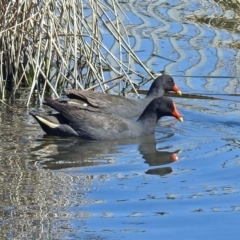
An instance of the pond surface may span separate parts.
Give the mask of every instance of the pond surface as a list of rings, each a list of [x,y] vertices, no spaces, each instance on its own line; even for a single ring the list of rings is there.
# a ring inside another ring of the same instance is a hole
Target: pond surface
[[[236,239],[239,234],[240,212],[240,150],[240,124],[239,69],[238,48],[232,46],[239,38],[236,24],[237,8],[223,1],[166,1],[132,1],[123,5],[135,18],[129,29],[136,32],[136,43],[140,40],[139,48],[146,49],[138,54],[145,59],[148,66],[158,71],[163,69],[174,76],[176,82],[184,93],[197,93],[219,99],[199,99],[173,98],[183,116],[185,123],[180,123],[172,118],[164,118],[156,129],[155,136],[116,142],[100,142],[84,141],[74,138],[65,139],[61,138],[45,137],[40,128],[28,114],[28,110],[18,102],[10,104],[11,108],[1,104],[0,117],[1,126],[0,133],[0,162],[1,166],[0,181],[0,226],[0,239],[158,239]],[[227,28],[217,22],[217,17],[229,19]],[[176,62],[152,56],[152,54],[167,56]],[[144,42],[141,34],[145,31],[149,33]],[[154,46],[152,53],[147,52],[146,46]],[[157,34],[152,39],[150,34]],[[211,26],[211,15],[214,24]]]

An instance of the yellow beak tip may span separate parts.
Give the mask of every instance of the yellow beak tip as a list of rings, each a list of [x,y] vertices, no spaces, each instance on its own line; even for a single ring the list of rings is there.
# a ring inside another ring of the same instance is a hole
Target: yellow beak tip
[[[177,119],[181,122],[183,122],[183,118],[181,117]]]

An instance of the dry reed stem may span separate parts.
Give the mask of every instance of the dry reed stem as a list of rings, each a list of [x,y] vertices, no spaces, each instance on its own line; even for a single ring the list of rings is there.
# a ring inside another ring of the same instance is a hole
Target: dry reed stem
[[[47,91],[57,96],[59,90],[67,87],[85,89],[94,86],[98,86],[104,92],[118,85],[120,93],[123,87],[119,83],[112,83],[104,78],[112,75],[119,76],[124,75],[126,81],[132,86],[133,90],[137,93],[133,83],[127,74],[132,73],[138,74],[129,66],[133,61],[146,71],[149,77],[153,77],[151,73],[145,66],[132,50],[127,31],[124,26],[123,21],[119,18],[119,13],[126,17],[121,8],[120,4],[115,0],[108,1],[113,5],[111,7],[100,0],[57,0],[59,1],[49,0],[32,1],[24,0],[17,0],[13,1],[3,1],[0,11],[0,62],[2,67],[0,69],[0,90],[1,98],[4,99],[6,89],[10,87],[14,95],[21,86],[29,87],[29,96],[26,104],[29,105],[32,97],[36,91],[40,103]],[[114,41],[114,46],[108,46],[105,35],[109,35]],[[104,72],[107,67],[110,73]],[[115,48],[115,52],[110,51]]]

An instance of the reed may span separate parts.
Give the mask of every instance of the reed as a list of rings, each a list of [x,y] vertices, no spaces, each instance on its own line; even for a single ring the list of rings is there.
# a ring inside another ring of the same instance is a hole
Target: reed
[[[108,88],[111,81],[107,82],[108,77],[124,76],[124,84],[131,85],[135,92],[137,92],[132,81],[129,77],[129,73],[133,74],[137,74],[132,68],[133,64],[139,65],[151,77],[153,77],[151,73],[132,50],[128,36],[128,33],[121,19],[127,19],[117,0],[102,1],[98,0],[42,0],[38,1],[20,0],[11,1],[3,0],[0,9],[0,62],[2,67],[0,69],[0,89],[1,99],[5,99],[5,94],[6,90],[11,90],[14,95],[20,87],[29,87],[27,106],[34,94],[38,99],[41,102],[46,92],[51,93],[57,98],[62,89],[67,87],[85,89],[94,85],[99,86],[104,93]],[[121,85],[119,91],[125,88]]]

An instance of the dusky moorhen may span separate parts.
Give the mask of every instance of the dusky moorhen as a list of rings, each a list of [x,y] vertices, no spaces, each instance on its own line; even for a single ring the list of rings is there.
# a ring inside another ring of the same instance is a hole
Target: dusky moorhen
[[[156,78],[153,82],[145,98],[139,99],[131,99],[123,97],[116,95],[106,94],[98,92],[88,91],[73,89],[66,90],[67,95],[70,99],[66,102],[73,105],[83,104],[87,104],[96,108],[102,108],[107,113],[112,113],[120,116],[126,118],[138,117],[143,111],[153,98],[164,96],[165,91],[173,91],[176,93],[181,95],[181,92],[170,75],[165,74]]]
[[[133,138],[153,134],[158,120],[164,116],[172,116],[181,121],[183,121],[181,116],[172,100],[167,97],[159,97],[152,100],[142,113],[137,121],[133,121],[116,115],[111,113],[107,113],[99,109],[89,106],[72,105],[64,103],[48,98],[45,99],[46,104],[58,112],[58,119],[54,114],[46,116],[36,113],[35,111],[30,113],[38,122],[42,128],[48,135],[63,136],[77,136],[85,139],[100,140],[113,140],[131,138]]]

